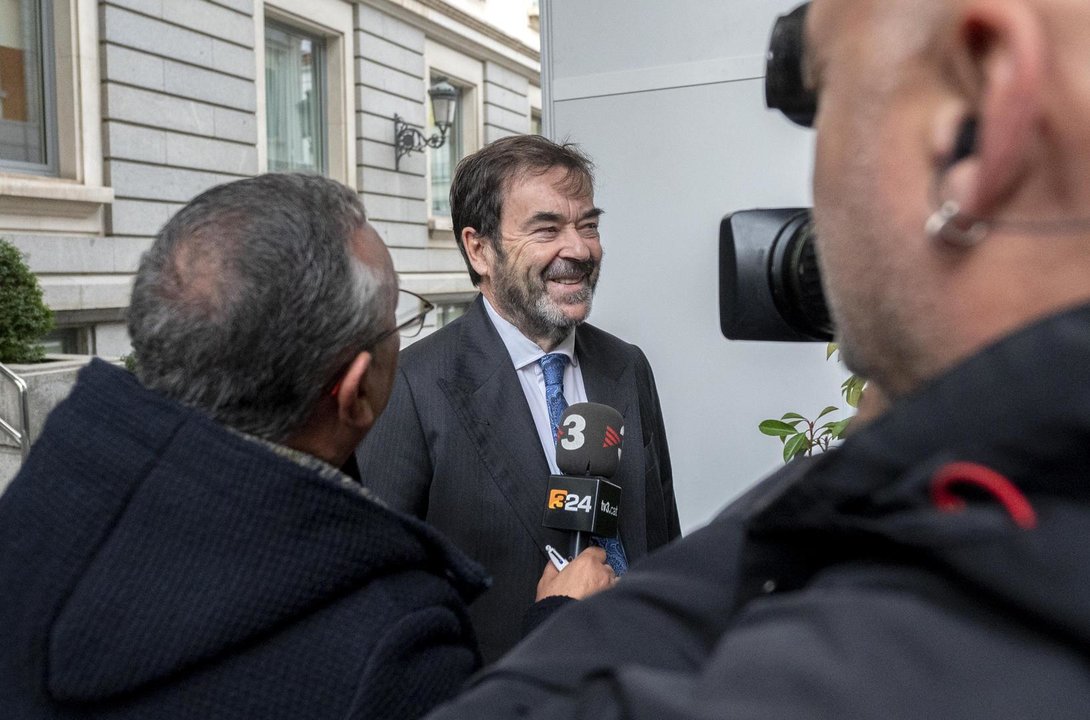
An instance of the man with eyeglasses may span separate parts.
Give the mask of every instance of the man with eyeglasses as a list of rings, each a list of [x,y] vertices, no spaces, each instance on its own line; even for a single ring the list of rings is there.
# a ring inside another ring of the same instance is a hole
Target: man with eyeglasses
[[[451,185],[452,216],[460,250],[480,295],[461,318],[404,350],[389,409],[359,450],[361,481],[392,506],[427,520],[488,569],[494,585],[470,607],[486,663],[496,659],[523,637],[524,624],[536,621],[535,598],[556,606],[610,586],[633,563],[680,533],[661,409],[650,367],[641,350],[586,323],[601,266],[602,248],[598,227],[602,212],[594,203],[592,164],[575,146],[558,144],[540,136],[514,136],[499,140],[460,161]],[[619,468],[612,479],[622,488],[618,536],[589,549],[558,573],[546,558],[546,546],[569,550],[568,533],[542,526],[549,474],[559,472],[554,451],[558,416],[567,404],[588,400],[615,408],[624,416],[624,445]]]
[[[869,421],[831,453],[792,464],[762,483],[709,525],[650,558],[612,591],[566,608],[476,682],[473,690],[435,718],[617,718],[670,720],[822,718],[1068,720],[1088,717],[1090,614],[1090,272],[1090,4],[1084,0],[814,0],[806,11],[804,40],[774,87],[800,89],[775,104],[816,129],[814,211],[821,268],[846,363],[882,389]]]
[[[386,407],[397,362],[400,331],[417,329],[427,305],[396,323],[397,281],[388,251],[370,224],[355,192],[331,180],[307,175],[266,175],[212,188],[183,207],[161,230],[136,274],[128,322],[137,361],[135,375],[96,359],[83,371],[70,397],[53,412],[23,468],[0,500],[0,714],[5,718],[414,718],[454,692],[481,663],[465,606],[487,586],[483,570],[427,525],[389,509],[338,470]]]

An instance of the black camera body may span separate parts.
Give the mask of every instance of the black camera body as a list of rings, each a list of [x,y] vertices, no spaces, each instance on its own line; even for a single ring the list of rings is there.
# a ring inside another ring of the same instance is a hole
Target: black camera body
[[[720,226],[720,322],[722,332],[728,339],[778,341],[832,341],[834,330],[822,288],[810,211],[806,208],[779,208],[737,211],[724,217]],[[802,69],[805,41],[804,24],[809,5],[808,1],[778,19],[773,29],[767,58],[765,82],[766,106],[780,111],[793,122],[808,127],[812,125],[817,109],[817,98],[804,81]]]
[[[728,339],[778,341],[832,341],[834,331],[822,289],[810,212],[808,208],[779,208],[737,211],[724,217],[720,226],[720,322],[722,332]]]

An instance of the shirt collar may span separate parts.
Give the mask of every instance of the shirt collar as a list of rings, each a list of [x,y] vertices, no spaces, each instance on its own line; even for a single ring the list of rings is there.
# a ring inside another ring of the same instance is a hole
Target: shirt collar
[[[482,294],[482,298],[487,313],[505,346],[516,370],[520,370],[536,362],[547,353],[537,344],[528,338],[515,326],[500,315]],[[573,367],[578,367],[578,362],[574,350],[576,333],[572,330],[552,352],[566,355]]]
[[[370,499],[378,501],[371,493],[358,482],[332,465],[310,454],[227,426],[223,426],[231,433],[248,441],[265,448],[274,454],[291,462],[296,465],[316,473],[324,479],[333,481],[356,492],[360,492]]]

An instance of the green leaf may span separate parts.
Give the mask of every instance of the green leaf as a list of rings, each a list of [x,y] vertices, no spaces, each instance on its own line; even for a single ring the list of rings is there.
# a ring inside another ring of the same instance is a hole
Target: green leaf
[[[795,434],[797,431],[795,427],[779,420],[770,419],[762,421],[759,425],[759,429],[761,433],[771,436],[785,437]]]
[[[833,354],[837,353],[839,348],[838,343],[828,343],[826,350],[826,360],[832,357]]]
[[[792,412],[788,412],[783,415],[781,419],[785,421],[791,419],[799,421],[805,421],[806,419],[805,417],[797,413]]]
[[[841,438],[851,422],[852,418],[847,418],[834,423],[833,423],[830,429],[830,435],[837,439]]]
[[[785,463],[790,461],[794,457],[800,453],[809,449],[811,445],[805,433],[799,433],[785,442],[783,453],[783,458]]]
[[[839,408],[835,406],[826,406],[821,412],[815,419],[815,422],[822,417],[832,412],[835,412],[839,410]]]
[[[853,407],[857,407],[866,384],[865,380],[855,375],[852,375],[842,383],[841,387],[842,393],[847,403]]]

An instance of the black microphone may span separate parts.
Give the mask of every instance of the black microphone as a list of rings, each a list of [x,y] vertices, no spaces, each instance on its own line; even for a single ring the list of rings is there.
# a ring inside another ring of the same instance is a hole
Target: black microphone
[[[562,475],[550,475],[543,525],[551,528],[571,531],[570,556],[574,559],[586,547],[589,535],[612,538],[617,535],[621,487],[606,479],[612,477],[619,464],[624,430],[622,415],[613,408],[597,403],[584,402],[569,406],[562,415],[558,426],[556,444],[556,461]]]

